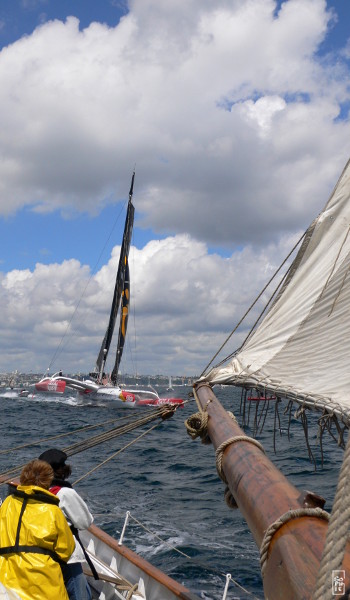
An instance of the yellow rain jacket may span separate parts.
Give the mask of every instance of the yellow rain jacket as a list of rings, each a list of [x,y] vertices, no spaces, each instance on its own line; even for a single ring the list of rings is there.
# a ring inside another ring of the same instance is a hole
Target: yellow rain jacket
[[[65,517],[58,505],[58,498],[52,493],[37,486],[23,486],[19,485],[16,491],[4,501],[0,508],[0,582],[5,586],[17,592],[22,600],[68,600],[60,565],[58,561],[66,562],[74,550],[75,542]]]

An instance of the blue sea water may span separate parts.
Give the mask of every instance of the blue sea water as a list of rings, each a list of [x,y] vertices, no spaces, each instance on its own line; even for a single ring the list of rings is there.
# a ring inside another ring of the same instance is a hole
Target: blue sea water
[[[130,510],[131,516],[124,540],[125,544],[205,600],[222,600],[228,572],[232,577],[227,596],[228,600],[253,598],[261,600],[264,596],[259,564],[259,551],[240,512],[228,508],[223,497],[224,487],[216,472],[214,448],[188,436],[184,424],[185,419],[198,410],[192,398],[182,409],[178,409],[171,419],[161,422],[159,426],[78,483],[75,487],[88,503],[96,524],[119,540],[126,512]],[[110,419],[123,419],[132,415],[135,419],[141,414],[147,414],[148,408],[129,410],[106,404],[83,404],[75,395],[47,396],[36,394],[32,397],[20,399],[0,390],[0,473],[28,462],[49,447],[64,448],[111,428]],[[331,439],[324,440],[323,468],[317,434],[317,421],[315,417],[309,418],[309,441],[315,457],[317,469],[309,459],[302,427],[296,419],[292,420],[289,440],[287,435],[288,419],[282,415],[276,438],[276,454],[273,440],[274,414],[272,405],[262,432],[257,435],[270,459],[298,489],[312,491],[326,498],[325,510],[331,510],[343,453]],[[144,428],[71,456],[69,461],[73,468],[72,481],[83,476],[143,432]],[[215,393],[226,409],[234,411],[239,420],[240,391],[229,388],[215,388]],[[18,446],[68,432],[72,434],[24,448]],[[177,387],[174,394],[187,400],[191,388]],[[101,428],[76,432],[80,428],[101,423]],[[253,408],[249,424],[245,428],[247,434],[252,436]],[[7,494],[3,485],[0,489],[0,498]]]

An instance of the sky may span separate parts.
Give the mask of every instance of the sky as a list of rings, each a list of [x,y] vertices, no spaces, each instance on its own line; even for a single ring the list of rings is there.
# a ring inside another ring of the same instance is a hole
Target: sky
[[[201,373],[315,216],[322,210],[350,155],[350,3],[346,0],[141,0],[2,0],[0,4],[0,345],[0,371],[86,373],[94,367],[109,316],[131,176],[136,169],[134,193],[135,224],[130,257],[132,305],[122,372],[193,376]],[[223,350],[223,357],[240,345],[258,313],[257,306]]]

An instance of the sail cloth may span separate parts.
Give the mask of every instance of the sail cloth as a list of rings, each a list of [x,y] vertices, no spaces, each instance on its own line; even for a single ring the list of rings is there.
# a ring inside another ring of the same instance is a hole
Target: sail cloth
[[[128,260],[126,257],[126,263],[124,284],[124,288],[122,293],[122,297],[120,315],[120,322],[118,338],[117,350],[115,363],[111,376],[112,383],[117,381],[120,363],[123,352],[127,328],[128,317],[129,315],[130,291],[130,284],[129,267]]]
[[[130,188],[128,205],[124,229],[122,245],[119,260],[114,292],[109,321],[106,331],[98,356],[96,363],[96,370],[100,377],[102,377],[104,368],[106,362],[112,339],[116,322],[118,311],[120,307],[121,299],[123,293],[126,277],[126,272],[128,273],[128,260],[134,220],[134,214],[135,210],[132,201],[135,172],[133,172]],[[119,365],[123,351],[118,348],[117,351],[116,361]],[[117,379],[117,369],[114,367],[112,383],[115,383]],[[129,289],[129,281],[128,283],[128,291]],[[128,280],[129,276],[127,273]]]
[[[280,294],[260,325],[228,364],[211,370],[203,379],[213,384],[230,384],[270,391],[278,396],[292,399],[309,407],[317,408],[339,417],[350,427],[350,160],[346,166],[325,208],[308,229],[302,245],[294,261],[288,278]]]

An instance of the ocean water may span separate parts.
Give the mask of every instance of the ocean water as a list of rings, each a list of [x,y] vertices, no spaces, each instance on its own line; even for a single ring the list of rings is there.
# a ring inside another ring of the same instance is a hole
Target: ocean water
[[[126,512],[130,510],[131,516],[124,540],[125,544],[188,588],[201,599],[222,600],[227,572],[232,576],[227,595],[228,600],[253,598],[261,600],[264,596],[259,564],[259,551],[240,511],[227,508],[223,495],[224,486],[216,473],[214,447],[191,439],[186,431],[183,421],[198,410],[195,403],[188,395],[192,388],[176,387],[173,394],[189,401],[184,408],[178,409],[173,417],[167,420],[78,483],[75,487],[88,503],[97,525],[119,540]],[[35,393],[33,397],[21,398],[0,389],[0,473],[28,462],[49,447],[64,448],[111,428],[110,419],[119,419],[121,424],[127,415],[136,419],[141,413],[146,415],[149,408],[129,410],[106,404],[84,404],[74,395],[46,396]],[[263,431],[257,435],[270,459],[299,490],[312,490],[326,499],[325,510],[331,510],[343,453],[334,441],[327,437],[324,441],[323,468],[317,434],[317,418],[309,418],[309,439],[317,467],[310,461],[301,424],[294,418],[287,438],[288,418],[282,415],[275,441],[276,454],[273,441],[274,413],[271,405]],[[74,455],[68,459],[73,469],[72,482],[81,477],[144,432],[143,428]],[[240,392],[234,389],[217,387],[214,391],[226,409],[234,411],[239,420]],[[244,429],[251,436],[255,409],[252,405],[249,424]],[[101,423],[100,428],[76,432],[80,428]],[[56,440],[39,441],[54,435],[63,435]],[[6,490],[4,485],[0,489],[0,498],[5,498]],[[24,448],[19,446],[31,442],[38,442],[33,446]]]

